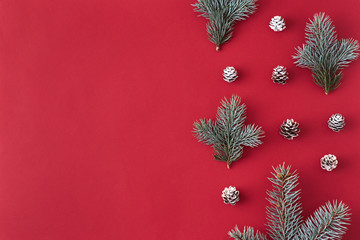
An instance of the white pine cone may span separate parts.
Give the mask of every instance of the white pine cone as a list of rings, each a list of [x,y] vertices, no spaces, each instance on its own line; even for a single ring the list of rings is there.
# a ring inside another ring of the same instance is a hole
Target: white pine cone
[[[276,32],[282,31],[286,28],[285,21],[281,16],[274,16],[271,20],[269,26],[270,28]]]
[[[328,121],[328,127],[334,131],[337,132],[341,130],[345,127],[345,119],[341,114],[337,113],[331,116]]]
[[[229,188],[225,187],[226,188],[222,191],[222,195],[221,195],[223,199],[225,204],[228,204],[235,205],[235,203],[239,201],[239,191],[237,191],[235,187],[231,186],[227,187]]]
[[[285,138],[289,140],[293,140],[294,137],[297,137],[300,131],[299,127],[299,123],[296,122],[292,119],[287,119],[287,120],[283,122],[283,123],[280,127],[280,134],[284,136]]]
[[[282,66],[279,65],[273,69],[272,78],[273,82],[276,83],[281,84],[285,84],[288,79],[288,73],[286,69],[286,67]]]
[[[320,163],[321,161],[321,168],[328,171],[331,171],[337,167],[338,162],[336,156],[331,154],[329,154],[322,157]]]
[[[228,67],[230,66],[226,67],[226,69],[224,69],[224,71],[223,76],[225,81],[229,83],[233,82],[234,81],[238,78],[238,74],[235,68],[233,67]]]

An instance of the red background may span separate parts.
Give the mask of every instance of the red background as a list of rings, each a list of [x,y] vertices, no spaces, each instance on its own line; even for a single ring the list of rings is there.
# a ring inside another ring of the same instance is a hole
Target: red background
[[[345,0],[340,3],[334,0],[272,1],[259,0],[259,10],[247,20],[236,25],[233,38],[217,53],[213,44],[208,41],[205,26],[206,20],[197,16],[190,4],[195,1],[173,0],[169,1],[75,0],[1,0],[0,7],[0,240],[136,239],[228,239],[227,232],[237,224],[241,228],[247,224],[265,232],[265,191],[271,187],[268,179],[272,167],[285,161],[299,171],[304,215],[308,216],[317,208],[328,200],[344,200],[352,209],[352,225],[344,239],[359,239],[360,231],[359,172],[360,168],[359,137],[360,132],[359,89],[360,61],[355,62],[344,71],[343,84],[328,96],[312,82],[310,71],[295,66],[291,57],[295,47],[304,42],[304,28],[307,21],[314,13],[325,11],[333,19],[340,37],[353,37],[359,40],[360,0]],[[263,146],[253,149],[246,148],[244,157],[228,170],[225,163],[213,160],[211,148],[197,142],[192,135],[192,123],[199,118],[214,118],[221,98],[239,94],[248,108],[247,123],[255,123],[263,127],[266,133]],[[286,140],[278,134],[280,123],[287,118],[293,118],[301,124],[301,135],[293,141]],[[233,184],[240,190],[241,200],[236,206],[225,205],[220,196],[223,188]],[[288,67],[290,78],[285,86],[274,84],[270,79],[272,70],[277,64]],[[335,134],[327,126],[327,119],[337,111],[346,117],[346,129]],[[320,169],[319,158],[329,153],[335,154],[339,160],[339,167],[331,173]],[[273,15],[281,15],[286,19],[287,29],[279,33],[274,32],[267,26]],[[239,79],[231,84],[224,82],[221,75],[225,66],[235,66],[239,72]]]

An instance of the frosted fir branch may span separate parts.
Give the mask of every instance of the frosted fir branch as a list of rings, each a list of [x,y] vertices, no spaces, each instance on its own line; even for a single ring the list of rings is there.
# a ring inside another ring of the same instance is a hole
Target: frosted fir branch
[[[256,2],[258,0],[198,0],[197,3],[193,4],[195,12],[199,12],[200,16],[204,17],[208,19],[207,30],[210,41],[216,44],[216,50],[218,51],[221,45],[228,41],[232,37],[233,27],[236,22],[244,20],[256,11],[257,7]]]
[[[228,235],[233,238],[239,240],[267,240],[266,236],[257,231],[255,232],[253,228],[251,227],[244,227],[244,228],[243,232],[240,231],[236,225],[235,228],[232,230],[228,232]]]
[[[346,225],[349,225],[350,218],[349,207],[342,202],[338,203],[335,200],[333,203],[329,202],[317,209],[313,215],[301,226],[299,236],[295,239],[300,240],[325,240],[329,239],[336,240],[341,239],[344,234],[345,234],[347,229]]]
[[[314,18],[307,23],[305,31],[306,39],[305,44],[296,48],[296,53],[293,57],[295,60],[295,64],[300,67],[311,69],[313,74],[313,81],[319,86],[323,88],[326,94],[335,89],[341,84],[342,75],[343,75],[341,70],[349,65],[352,61],[356,60],[359,54],[359,44],[357,40],[351,39],[344,39],[338,40],[335,28],[329,16],[326,16],[325,13],[319,13],[314,15]]]
[[[283,165],[274,168],[273,178],[268,178],[273,185],[273,190],[268,192],[269,199],[267,199],[270,204],[267,208],[268,230],[270,236],[274,239],[292,239],[298,234],[298,227],[302,222],[302,218],[301,216],[302,210],[300,202],[300,190],[295,190],[298,184],[298,175],[296,172],[290,172],[291,168]]]
[[[262,143],[260,139],[265,135],[261,128],[253,124],[244,126],[244,124],[246,117],[246,108],[245,104],[241,104],[241,99],[237,96],[233,96],[229,102],[227,99],[222,100],[221,105],[218,109],[216,121],[202,119],[194,123],[194,134],[197,139],[204,144],[211,145],[214,149],[214,159],[227,162],[227,167],[229,168],[232,162],[236,161],[241,158],[244,146],[255,147]]]
[[[273,190],[268,191],[268,200],[271,205],[267,207],[268,233],[269,237],[273,240],[340,240],[346,232],[350,219],[349,207],[341,202],[327,202],[325,206],[321,206],[315,213],[304,222],[301,215],[302,209],[300,202],[300,190],[296,190],[298,183],[298,175],[295,171],[291,172],[291,168],[284,164],[274,168],[273,177],[269,178],[273,186]],[[255,233],[254,229],[250,227],[245,227],[242,233],[237,226],[227,234],[234,239],[259,240],[266,239],[266,236],[258,232]]]
[[[199,141],[207,145],[212,145],[216,143],[216,139],[215,137],[217,134],[217,129],[214,122],[210,119],[208,120],[204,119],[200,119],[199,121],[194,123],[194,132],[197,137]]]

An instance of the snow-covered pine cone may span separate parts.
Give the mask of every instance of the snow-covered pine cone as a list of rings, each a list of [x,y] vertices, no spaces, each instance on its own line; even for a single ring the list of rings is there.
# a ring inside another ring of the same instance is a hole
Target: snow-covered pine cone
[[[286,69],[286,67],[282,66],[279,65],[273,69],[272,78],[273,82],[276,83],[281,84],[285,84],[288,79],[288,73]]]
[[[235,205],[235,203],[239,201],[239,191],[237,191],[235,187],[231,186],[227,187],[222,191],[222,195],[221,195],[223,199],[225,204],[228,204]]]
[[[295,137],[297,137],[300,131],[299,127],[299,123],[296,122],[292,119],[287,119],[287,120],[283,122],[283,123],[280,127],[280,134],[284,136],[286,139],[291,140]]]
[[[341,130],[345,127],[345,119],[341,114],[337,113],[331,116],[328,121],[328,127],[334,131],[337,132]]]
[[[323,156],[321,159],[321,168],[328,171],[331,171],[337,167],[338,162],[336,156],[331,154],[330,154]]]
[[[238,74],[235,68],[233,67],[228,67],[230,66],[226,67],[226,69],[224,69],[224,71],[223,76],[225,81],[230,83],[234,81],[238,78]]]
[[[282,31],[286,28],[285,21],[281,16],[274,16],[271,20],[269,26],[272,30],[276,31],[274,32]]]

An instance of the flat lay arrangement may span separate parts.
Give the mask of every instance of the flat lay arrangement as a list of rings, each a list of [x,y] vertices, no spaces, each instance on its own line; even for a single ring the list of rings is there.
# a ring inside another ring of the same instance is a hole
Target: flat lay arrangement
[[[294,190],[297,185],[298,175],[290,172],[290,167],[280,166],[275,169],[274,178],[269,178],[276,190],[268,192],[271,207],[268,207],[268,235],[273,239],[341,239],[346,232],[350,218],[349,207],[341,202],[328,203],[315,212],[314,216],[303,222],[301,215],[302,211],[299,202],[299,190]],[[359,42],[351,38],[338,40],[334,25],[329,16],[324,13],[316,13],[306,26],[306,43],[296,49],[296,53],[293,57],[297,66],[310,69],[313,74],[313,80],[316,84],[324,89],[326,95],[330,92],[338,88],[343,77],[342,69],[358,58],[359,52]],[[213,146],[215,152],[214,159],[226,162],[229,169],[232,162],[239,160],[243,156],[243,146],[255,147],[262,143],[259,139],[265,136],[261,128],[254,125],[244,125],[245,119],[245,104],[240,105],[240,100],[239,96],[233,96],[231,100],[223,100],[218,112],[216,121],[202,119],[194,123],[194,134],[199,141]],[[195,11],[199,12],[210,21],[207,26],[210,41],[216,44],[218,51],[220,45],[230,40],[235,21],[243,20],[257,8],[256,1],[246,0],[199,0],[195,5]],[[300,130],[300,124],[292,119],[287,119],[280,125],[280,133],[285,139],[293,140],[299,136]],[[229,233],[232,238],[254,240],[267,239],[266,235],[256,232],[250,227],[245,227],[241,232],[237,227]],[[272,78],[273,82],[284,85],[289,79],[286,67],[279,65],[273,69]],[[222,192],[223,203],[234,205],[239,201],[239,192],[235,187],[231,186]],[[332,115],[328,121],[328,127],[335,132],[342,130],[345,125],[344,117],[338,113]],[[335,155],[328,154],[320,159],[322,169],[332,171],[337,167],[338,161]],[[280,16],[276,16],[271,19],[269,26],[274,32],[280,32],[286,29],[285,19]],[[223,74],[225,82],[232,83],[238,76],[237,72],[234,67],[227,67]]]
[[[360,0],[327,1],[313,0],[290,1],[278,0],[155,0],[151,1],[111,0],[1,0],[0,8],[0,240],[116,240],[120,239],[175,240],[224,240],[228,239],[259,240],[360,240],[360,179],[358,175],[360,168],[360,102],[359,98],[360,80],[359,40]]]

